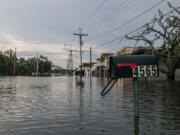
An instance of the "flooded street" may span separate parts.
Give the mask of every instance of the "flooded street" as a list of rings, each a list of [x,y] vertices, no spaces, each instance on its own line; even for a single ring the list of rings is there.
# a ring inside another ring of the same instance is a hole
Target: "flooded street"
[[[84,86],[80,87],[77,83],[75,78],[63,76],[65,77],[0,77],[0,135],[51,135],[49,134],[60,135],[180,135],[180,81],[173,82],[163,81],[153,81],[143,80],[139,81],[139,108],[140,116],[139,121],[134,118],[133,83],[132,79],[123,80],[119,80],[110,92],[106,96],[102,97],[100,93],[104,86],[107,84],[108,80],[99,78],[92,78],[92,85],[91,87],[89,78],[83,78]]]

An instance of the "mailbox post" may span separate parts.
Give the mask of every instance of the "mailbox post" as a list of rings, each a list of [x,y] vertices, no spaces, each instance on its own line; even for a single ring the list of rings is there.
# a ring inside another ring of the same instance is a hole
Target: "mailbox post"
[[[135,116],[139,117],[139,100],[138,95],[139,97],[138,93],[139,95],[138,84],[138,79],[137,78],[133,78],[134,92],[134,108]]]
[[[132,55],[130,56],[114,56],[110,57],[109,66],[110,64],[110,74],[111,80],[105,87],[102,91],[101,94],[103,96],[107,94],[111,89],[118,79],[119,78],[133,78],[134,92],[134,106],[135,116],[139,116],[139,112],[138,89],[138,78],[145,77],[157,77],[159,76],[159,72],[158,59],[155,55]]]

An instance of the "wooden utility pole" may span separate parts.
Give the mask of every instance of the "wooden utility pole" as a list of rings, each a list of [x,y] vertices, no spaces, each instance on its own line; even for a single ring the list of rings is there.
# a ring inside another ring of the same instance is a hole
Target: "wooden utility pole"
[[[15,50],[13,60],[13,75],[15,75],[16,69],[16,47]]]
[[[81,72],[80,76],[82,79],[82,47],[83,43],[82,38],[84,36],[88,36],[88,34],[84,34],[83,35],[82,30],[83,29],[79,28],[79,33],[74,33],[74,35],[79,36],[80,52],[80,68]]]

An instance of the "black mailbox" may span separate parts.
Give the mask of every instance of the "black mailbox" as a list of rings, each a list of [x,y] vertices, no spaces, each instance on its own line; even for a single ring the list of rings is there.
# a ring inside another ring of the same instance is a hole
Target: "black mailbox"
[[[158,59],[156,56],[152,55],[132,55],[130,56],[114,56],[110,57],[109,61],[110,71],[110,77],[113,78],[126,78],[143,77],[155,77],[159,76],[158,63]]]

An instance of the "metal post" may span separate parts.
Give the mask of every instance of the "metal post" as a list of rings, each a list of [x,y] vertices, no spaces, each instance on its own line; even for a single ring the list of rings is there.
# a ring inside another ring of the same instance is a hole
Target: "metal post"
[[[138,79],[137,78],[133,78],[134,92],[134,108],[135,116],[138,117],[139,117],[139,105],[138,92]]]
[[[134,135],[139,135],[139,118],[140,117],[136,116],[134,118]]]

